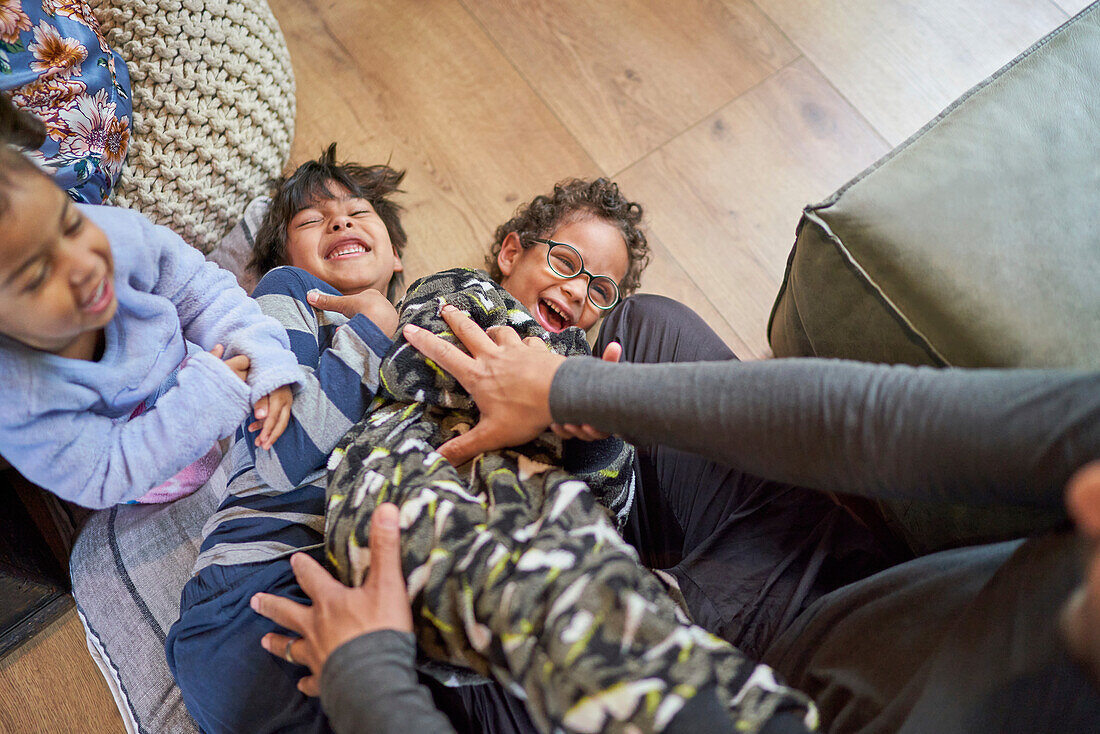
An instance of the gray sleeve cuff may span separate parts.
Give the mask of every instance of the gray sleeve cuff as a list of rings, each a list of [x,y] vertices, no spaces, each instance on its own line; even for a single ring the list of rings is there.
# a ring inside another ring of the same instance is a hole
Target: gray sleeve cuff
[[[337,734],[361,732],[380,734],[428,731],[446,733],[454,731],[448,719],[436,709],[429,692],[418,683],[414,667],[415,645],[413,635],[393,630],[379,630],[353,639],[335,650],[325,663],[321,676],[321,704]]]

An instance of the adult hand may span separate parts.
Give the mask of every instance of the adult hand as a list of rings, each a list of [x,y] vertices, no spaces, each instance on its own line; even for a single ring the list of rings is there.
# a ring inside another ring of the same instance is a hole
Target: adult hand
[[[250,367],[250,358],[246,355],[241,354],[224,360],[224,362],[240,380],[247,383],[247,378]],[[217,343],[209,353],[218,359],[222,359],[224,354],[224,346]]]
[[[293,393],[290,385],[285,385],[258,399],[254,407],[254,415],[257,420],[248,426],[248,431],[254,431],[260,428],[260,434],[255,440],[255,445],[265,450],[269,449],[285,430],[289,422],[293,400]]]
[[[564,439],[579,439],[585,441],[593,441],[607,439],[610,434],[598,430],[589,424],[561,424],[553,423],[550,427],[555,434]],[[622,347],[618,342],[611,342],[606,346],[601,358],[604,361],[616,363],[621,359]]]
[[[396,331],[399,319],[396,309],[382,293],[375,289],[367,289],[357,294],[342,296],[333,295],[314,290],[307,292],[307,300],[310,305],[319,309],[340,313],[350,319],[359,314],[366,316],[387,335],[393,335]]]
[[[311,674],[299,680],[298,687],[305,695],[319,696],[320,674],[329,655],[341,645],[363,634],[385,629],[409,632],[413,630],[412,616],[401,566],[399,512],[395,504],[383,503],[376,508],[372,517],[369,543],[371,563],[366,580],[360,587],[349,588],[340,583],[307,554],[298,553],[291,557],[291,563],[296,579],[313,602],[311,607],[284,598],[264,593],[255,594],[250,601],[253,610],[299,635],[295,638],[275,633],[266,634],[260,643],[269,653],[309,668]]]
[[[459,465],[483,452],[526,443],[543,432],[552,422],[549,405],[550,387],[554,374],[565,358],[550,352],[543,341],[533,337],[523,341],[511,327],[496,327],[488,334],[466,315],[453,306],[447,304],[441,313],[456,336],[470,351],[469,356],[456,346],[429,332],[413,325],[406,325],[403,333],[409,343],[442,368],[452,374],[473,398],[480,411],[480,421],[468,432],[443,444],[438,451],[453,464]]]
[[[1080,470],[1071,478],[1067,488],[1066,502],[1067,508],[1079,531],[1088,541],[1088,555],[1084,580],[1063,607],[1061,623],[1068,650],[1088,671],[1096,684],[1100,686],[1100,462],[1093,462]]]

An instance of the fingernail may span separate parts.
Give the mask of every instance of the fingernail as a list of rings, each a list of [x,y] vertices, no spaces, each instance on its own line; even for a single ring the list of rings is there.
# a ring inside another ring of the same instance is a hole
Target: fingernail
[[[319,299],[320,292],[316,290],[311,290],[306,293],[307,301],[308,302],[312,303]]]
[[[419,327],[411,323],[407,324],[403,327],[403,333],[407,336],[416,333],[420,331]]]
[[[444,313],[450,313],[454,312],[458,310],[455,306],[448,303],[443,306],[442,311]]]
[[[260,601],[258,595],[253,595],[250,600],[250,607],[255,611],[259,611],[260,605]]]
[[[255,411],[256,419],[264,419],[267,415],[267,410],[264,408],[260,408]]]

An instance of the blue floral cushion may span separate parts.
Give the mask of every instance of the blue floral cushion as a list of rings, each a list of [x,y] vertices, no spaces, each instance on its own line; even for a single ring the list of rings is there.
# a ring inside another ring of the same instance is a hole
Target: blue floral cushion
[[[76,0],[0,0],[0,88],[10,93],[15,104],[44,120],[48,136],[42,147],[30,155],[55,175],[55,181],[79,202],[101,204],[118,179],[129,145],[131,121],[130,81],[125,61],[110,49],[87,2]]]

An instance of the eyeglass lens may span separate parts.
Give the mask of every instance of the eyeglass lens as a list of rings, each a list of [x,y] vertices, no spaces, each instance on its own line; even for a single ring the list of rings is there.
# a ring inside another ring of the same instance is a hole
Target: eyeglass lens
[[[583,259],[578,251],[571,246],[563,243],[551,244],[548,253],[547,260],[552,270],[562,278],[573,278],[585,271],[590,277],[588,285],[588,296],[596,307],[603,309],[610,308],[617,300],[619,295],[617,285],[613,279],[608,276],[594,275],[584,269]]]

